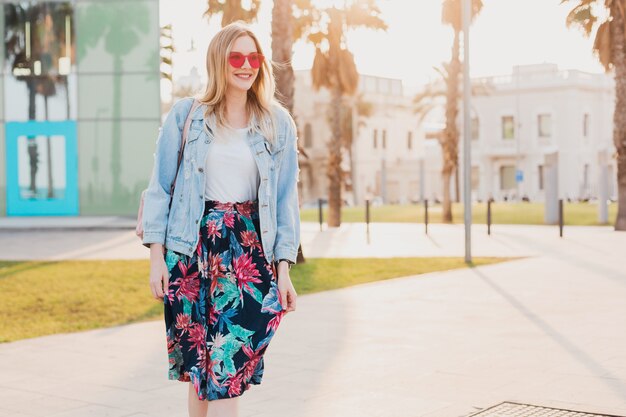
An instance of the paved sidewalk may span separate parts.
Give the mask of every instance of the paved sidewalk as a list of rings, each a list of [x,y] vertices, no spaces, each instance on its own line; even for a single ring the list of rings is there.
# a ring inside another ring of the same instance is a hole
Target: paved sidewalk
[[[301,222],[301,240],[305,257],[349,257],[464,256],[464,225],[431,224],[426,236],[423,224],[407,223],[370,223],[369,242],[365,223],[344,223],[338,228],[328,228],[324,225],[324,231],[319,231],[319,224],[314,222]],[[110,224],[101,219],[105,226],[96,228],[92,222],[84,224],[76,223],[67,229],[57,229],[49,223],[42,229],[31,230],[16,228],[0,232],[0,260],[21,260],[34,259],[49,260],[72,259],[148,259],[149,252],[134,233],[134,229],[124,228],[118,229],[117,225],[124,223],[119,217]],[[472,256],[532,256],[542,254],[544,246],[554,246],[574,253],[581,249],[593,250],[598,241],[604,246],[602,253],[619,257],[623,256],[623,244],[626,233],[615,232],[611,226],[569,226],[564,229],[564,238],[559,238],[557,226],[492,225],[492,235],[488,237],[485,225],[472,225]],[[32,242],[41,238],[50,243],[34,246]]]
[[[2,216],[0,219],[0,231],[37,230],[65,230],[69,229],[80,230],[101,230],[124,229],[130,230],[135,228],[137,219],[126,216]]]
[[[562,240],[555,227],[497,226],[491,239],[484,236],[479,225],[474,227],[474,255],[530,255],[527,259],[474,268],[399,278],[298,297],[297,311],[286,315],[266,355],[266,369],[262,385],[252,387],[240,399],[241,417],[410,417],[460,417],[506,400],[588,411],[626,415],[626,269],[624,265],[626,233],[612,231],[610,227],[568,227]],[[49,336],[0,345],[0,416],[43,416],[66,417],[102,416],[165,417],[186,416],[187,384],[167,380],[167,361],[163,321],[156,321],[72,334]],[[372,247],[362,243],[358,224],[331,231],[318,232],[304,223],[303,250],[307,256],[383,256],[400,251],[399,256],[444,254],[462,256],[462,226],[432,225],[428,239],[407,225],[372,225]],[[99,253],[114,253],[113,249],[100,248]],[[119,232],[108,237],[123,240]]]

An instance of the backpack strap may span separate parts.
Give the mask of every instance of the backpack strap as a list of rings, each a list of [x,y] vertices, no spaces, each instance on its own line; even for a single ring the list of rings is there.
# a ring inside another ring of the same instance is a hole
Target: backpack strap
[[[201,104],[198,100],[194,98],[191,108],[187,116],[184,126],[182,134],[181,144],[178,155],[177,168],[175,176],[171,185],[170,192],[171,197],[173,200],[173,192],[176,180],[182,159],[185,145],[187,140],[188,133],[191,123],[193,114],[197,107]],[[170,204],[171,206],[171,199]]]

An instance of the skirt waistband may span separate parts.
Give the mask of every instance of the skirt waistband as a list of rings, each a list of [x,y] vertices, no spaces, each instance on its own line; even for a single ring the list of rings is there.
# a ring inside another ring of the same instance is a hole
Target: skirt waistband
[[[229,211],[234,212],[238,212],[243,214],[247,214],[251,213],[258,212],[258,207],[259,203],[257,198],[253,200],[246,200],[238,202],[224,202],[216,200],[205,200],[205,210],[220,211],[228,212]]]

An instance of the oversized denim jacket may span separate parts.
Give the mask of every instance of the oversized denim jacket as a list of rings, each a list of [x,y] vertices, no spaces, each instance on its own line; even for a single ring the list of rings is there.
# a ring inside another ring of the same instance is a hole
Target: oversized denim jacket
[[[154,156],[154,165],[149,185],[144,197],[143,220],[143,245],[149,247],[151,243],[162,243],[169,249],[192,256],[199,240],[200,221],[204,211],[204,199],[205,181],[204,164],[206,155],[214,139],[215,115],[204,118],[205,105],[198,106],[194,111],[174,191],[171,208],[169,210],[170,187],[175,175],[183,127],[193,101],[192,97],[178,100],[172,107],[159,131]],[[250,129],[247,135],[247,140],[257,165],[261,179],[258,193],[261,239],[264,254],[268,262],[285,258],[295,263],[300,239],[300,222],[297,183],[299,179],[297,132],[293,118],[283,109],[277,109],[278,135],[274,146],[261,134]]]

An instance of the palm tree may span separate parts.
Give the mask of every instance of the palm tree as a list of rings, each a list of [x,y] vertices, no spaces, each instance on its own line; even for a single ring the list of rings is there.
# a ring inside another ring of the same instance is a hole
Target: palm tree
[[[223,2],[219,0],[207,0],[207,8],[203,15],[209,19],[214,15],[222,14],[221,27],[223,27],[235,21],[240,20],[247,22],[252,22],[256,20],[260,5],[260,0],[250,0],[250,10],[242,7],[242,0],[227,0]]]
[[[328,202],[329,206],[328,227],[338,227],[340,223],[342,174],[341,165],[342,127],[341,117],[343,97],[355,95],[358,85],[358,74],[352,53],[345,46],[345,30],[359,27],[386,30],[388,25],[379,17],[380,11],[373,0],[353,0],[342,8],[332,7],[320,9],[314,8],[310,0],[296,0],[295,5],[298,10],[294,32],[294,39],[305,38],[315,46],[315,55],[312,68],[312,85],[315,91],[324,88],[330,89],[331,99],[328,114],[332,136],[328,144],[328,154],[327,177],[329,181]]]
[[[454,32],[451,57],[450,63],[446,67],[446,107],[445,111],[446,121],[441,140],[443,160],[442,176],[443,180],[443,206],[442,217],[444,222],[452,223],[452,215],[450,195],[450,180],[453,173],[458,168],[458,149],[459,133],[456,122],[459,109],[459,77],[461,72],[460,49],[460,33],[462,29],[462,8],[463,0],[443,0],[442,7],[442,22],[451,26]],[[471,0],[471,15],[472,22],[482,8],[482,0]]]
[[[591,35],[598,21],[598,12],[601,7],[608,16],[597,27],[593,47],[593,51],[607,73],[614,69],[616,94],[613,122],[613,139],[616,150],[618,193],[618,209],[614,230],[626,230],[626,53],[625,34],[626,26],[626,0],[562,0],[561,4],[571,1],[575,1],[575,5],[566,18],[566,27],[576,26],[580,27],[587,38]]]
[[[436,108],[446,107],[446,116],[453,113],[448,109],[454,107],[458,109],[463,96],[462,87],[457,87],[456,104],[453,105],[450,101],[452,99],[449,93],[451,81],[451,63],[444,63],[439,67],[432,67],[439,74],[440,78],[426,85],[423,90],[413,97],[414,111],[418,116],[418,123],[422,123],[428,114]],[[491,94],[495,89],[494,85],[484,83],[478,84],[473,83],[471,92],[472,96],[487,95]],[[449,123],[446,123],[446,127],[435,136],[438,141],[442,150],[449,146],[447,142],[451,136],[445,133]],[[458,156],[458,151],[449,151],[449,153],[442,153],[445,169],[446,158],[453,154]],[[449,191],[449,182],[444,182],[444,200],[446,188]],[[453,167],[455,175],[458,172],[458,163]],[[454,127],[457,137],[456,141],[458,144],[458,130],[456,130],[456,123]],[[460,63],[459,72],[463,72],[463,63]],[[450,210],[450,221],[452,221],[451,212]],[[454,149],[458,149],[455,142]],[[448,192],[448,202],[450,200]],[[459,193],[457,189],[457,198]]]
[[[293,34],[294,21],[292,11],[293,5],[292,0],[274,0],[272,12],[272,61],[276,64],[274,71],[276,82],[276,96],[292,115],[297,126],[297,118],[293,111],[294,103],[294,97],[295,77],[291,61],[293,44],[295,40]],[[297,263],[301,263],[305,262],[301,244],[298,249],[297,258]],[[298,143],[299,154],[307,158],[306,154]]]

